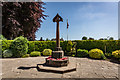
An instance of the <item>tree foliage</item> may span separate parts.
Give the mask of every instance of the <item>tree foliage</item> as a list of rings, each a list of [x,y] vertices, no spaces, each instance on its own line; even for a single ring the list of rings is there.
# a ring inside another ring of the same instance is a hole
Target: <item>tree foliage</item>
[[[112,37],[110,37],[109,40],[114,40],[114,38]]]
[[[83,35],[82,40],[87,40],[87,38],[88,37],[84,36]]]
[[[91,37],[90,36],[88,40],[93,40],[95,39]]]
[[[40,28],[42,20],[43,18],[45,21],[45,17],[46,17],[48,16],[43,14],[45,8],[42,6],[46,4],[42,2],[3,2],[2,5],[2,31],[3,29],[2,34],[8,39],[13,39],[17,37],[22,35],[23,36],[28,38],[28,40],[35,40],[35,33],[38,29],[39,28]]]
[[[100,38],[99,40],[104,40],[104,38]]]

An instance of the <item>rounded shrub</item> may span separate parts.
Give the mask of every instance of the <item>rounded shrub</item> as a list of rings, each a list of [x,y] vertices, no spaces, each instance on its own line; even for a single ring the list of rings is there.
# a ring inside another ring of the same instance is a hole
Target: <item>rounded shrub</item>
[[[31,56],[28,54],[26,54],[21,57],[24,58]]]
[[[27,54],[28,50],[28,42],[27,38],[25,38],[21,36],[16,38],[15,38],[13,42],[11,44],[10,49],[12,50],[14,58],[15,57],[21,57],[26,54]]]
[[[77,56],[80,57],[84,57],[88,56],[88,50],[82,49],[77,49]]]
[[[120,58],[120,50],[117,50],[112,52],[112,56],[116,58]]]
[[[88,54],[90,54],[88,55],[92,58],[101,59],[101,58],[106,59],[102,50],[98,49],[91,49]]]
[[[12,55],[13,55],[11,50],[7,49],[8,50],[4,50],[3,53],[3,57],[5,58],[12,57]]]
[[[33,57],[41,56],[41,53],[38,51],[34,51],[30,53],[30,56]]]
[[[43,51],[43,55],[46,56],[51,56],[52,54],[52,50],[50,49],[44,49]]]

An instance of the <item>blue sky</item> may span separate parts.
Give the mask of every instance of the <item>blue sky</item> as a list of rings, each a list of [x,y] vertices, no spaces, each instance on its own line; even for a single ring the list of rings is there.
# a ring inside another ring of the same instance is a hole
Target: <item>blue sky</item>
[[[95,39],[103,38],[107,38],[107,36],[110,36],[115,38],[113,39],[118,39],[118,3],[116,2],[46,2],[46,5],[44,6],[46,9],[44,14],[46,14],[50,17],[47,17],[45,21],[44,19],[41,27],[36,33],[36,39],[39,40],[41,36],[44,39],[48,38],[51,39],[56,37],[56,22],[55,24],[52,20],[57,13],[63,18],[63,22],[60,22],[60,38],[62,37],[65,41],[67,38],[67,18],[68,20],[69,25],[68,32],[68,39],[71,40],[81,40],[83,36],[89,37],[93,37]]]

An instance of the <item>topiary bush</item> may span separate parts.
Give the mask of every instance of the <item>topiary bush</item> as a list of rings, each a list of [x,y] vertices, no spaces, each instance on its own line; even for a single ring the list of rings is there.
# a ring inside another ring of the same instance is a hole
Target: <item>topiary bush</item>
[[[8,50],[4,50],[3,53],[3,57],[6,58],[12,57],[12,55],[13,55],[11,50],[7,49]]]
[[[41,56],[41,53],[38,51],[34,51],[30,53],[30,56],[33,57]]]
[[[112,56],[115,58],[120,58],[120,50],[117,50],[112,52]]]
[[[31,56],[28,54],[26,54],[21,57],[24,58]]]
[[[46,56],[51,56],[52,54],[52,50],[50,49],[44,49],[43,51],[43,55]]]
[[[88,55],[88,50],[82,49],[77,49],[77,56],[80,57],[87,57]]]
[[[26,54],[27,54],[28,50],[28,42],[27,38],[25,38],[21,36],[16,38],[15,38],[13,42],[11,44],[10,49],[11,49],[13,53],[13,57],[21,57]]]
[[[98,49],[91,49],[88,54],[89,54],[89,57],[99,59],[104,58],[102,59],[106,59],[102,50]]]

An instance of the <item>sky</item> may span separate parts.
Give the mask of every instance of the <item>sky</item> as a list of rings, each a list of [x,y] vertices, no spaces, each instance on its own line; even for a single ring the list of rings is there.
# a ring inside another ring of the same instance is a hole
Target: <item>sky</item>
[[[49,17],[45,18],[47,19],[42,21],[44,22],[42,23],[40,28],[39,29],[36,33],[36,40],[40,40],[40,36],[41,37],[45,40],[47,39],[45,38],[51,39],[56,37],[56,23],[55,23],[52,21],[54,17],[55,17],[57,13],[63,18],[63,22],[60,22],[60,38],[64,38],[62,39],[67,40],[67,34],[68,32],[68,40],[81,40],[83,36],[90,37],[95,38],[93,39],[107,38],[109,36],[115,38],[113,39],[118,39],[118,3],[116,2],[44,2],[47,4],[43,6],[46,8],[44,14],[48,15]],[[69,27],[67,32],[67,18],[68,20]]]

